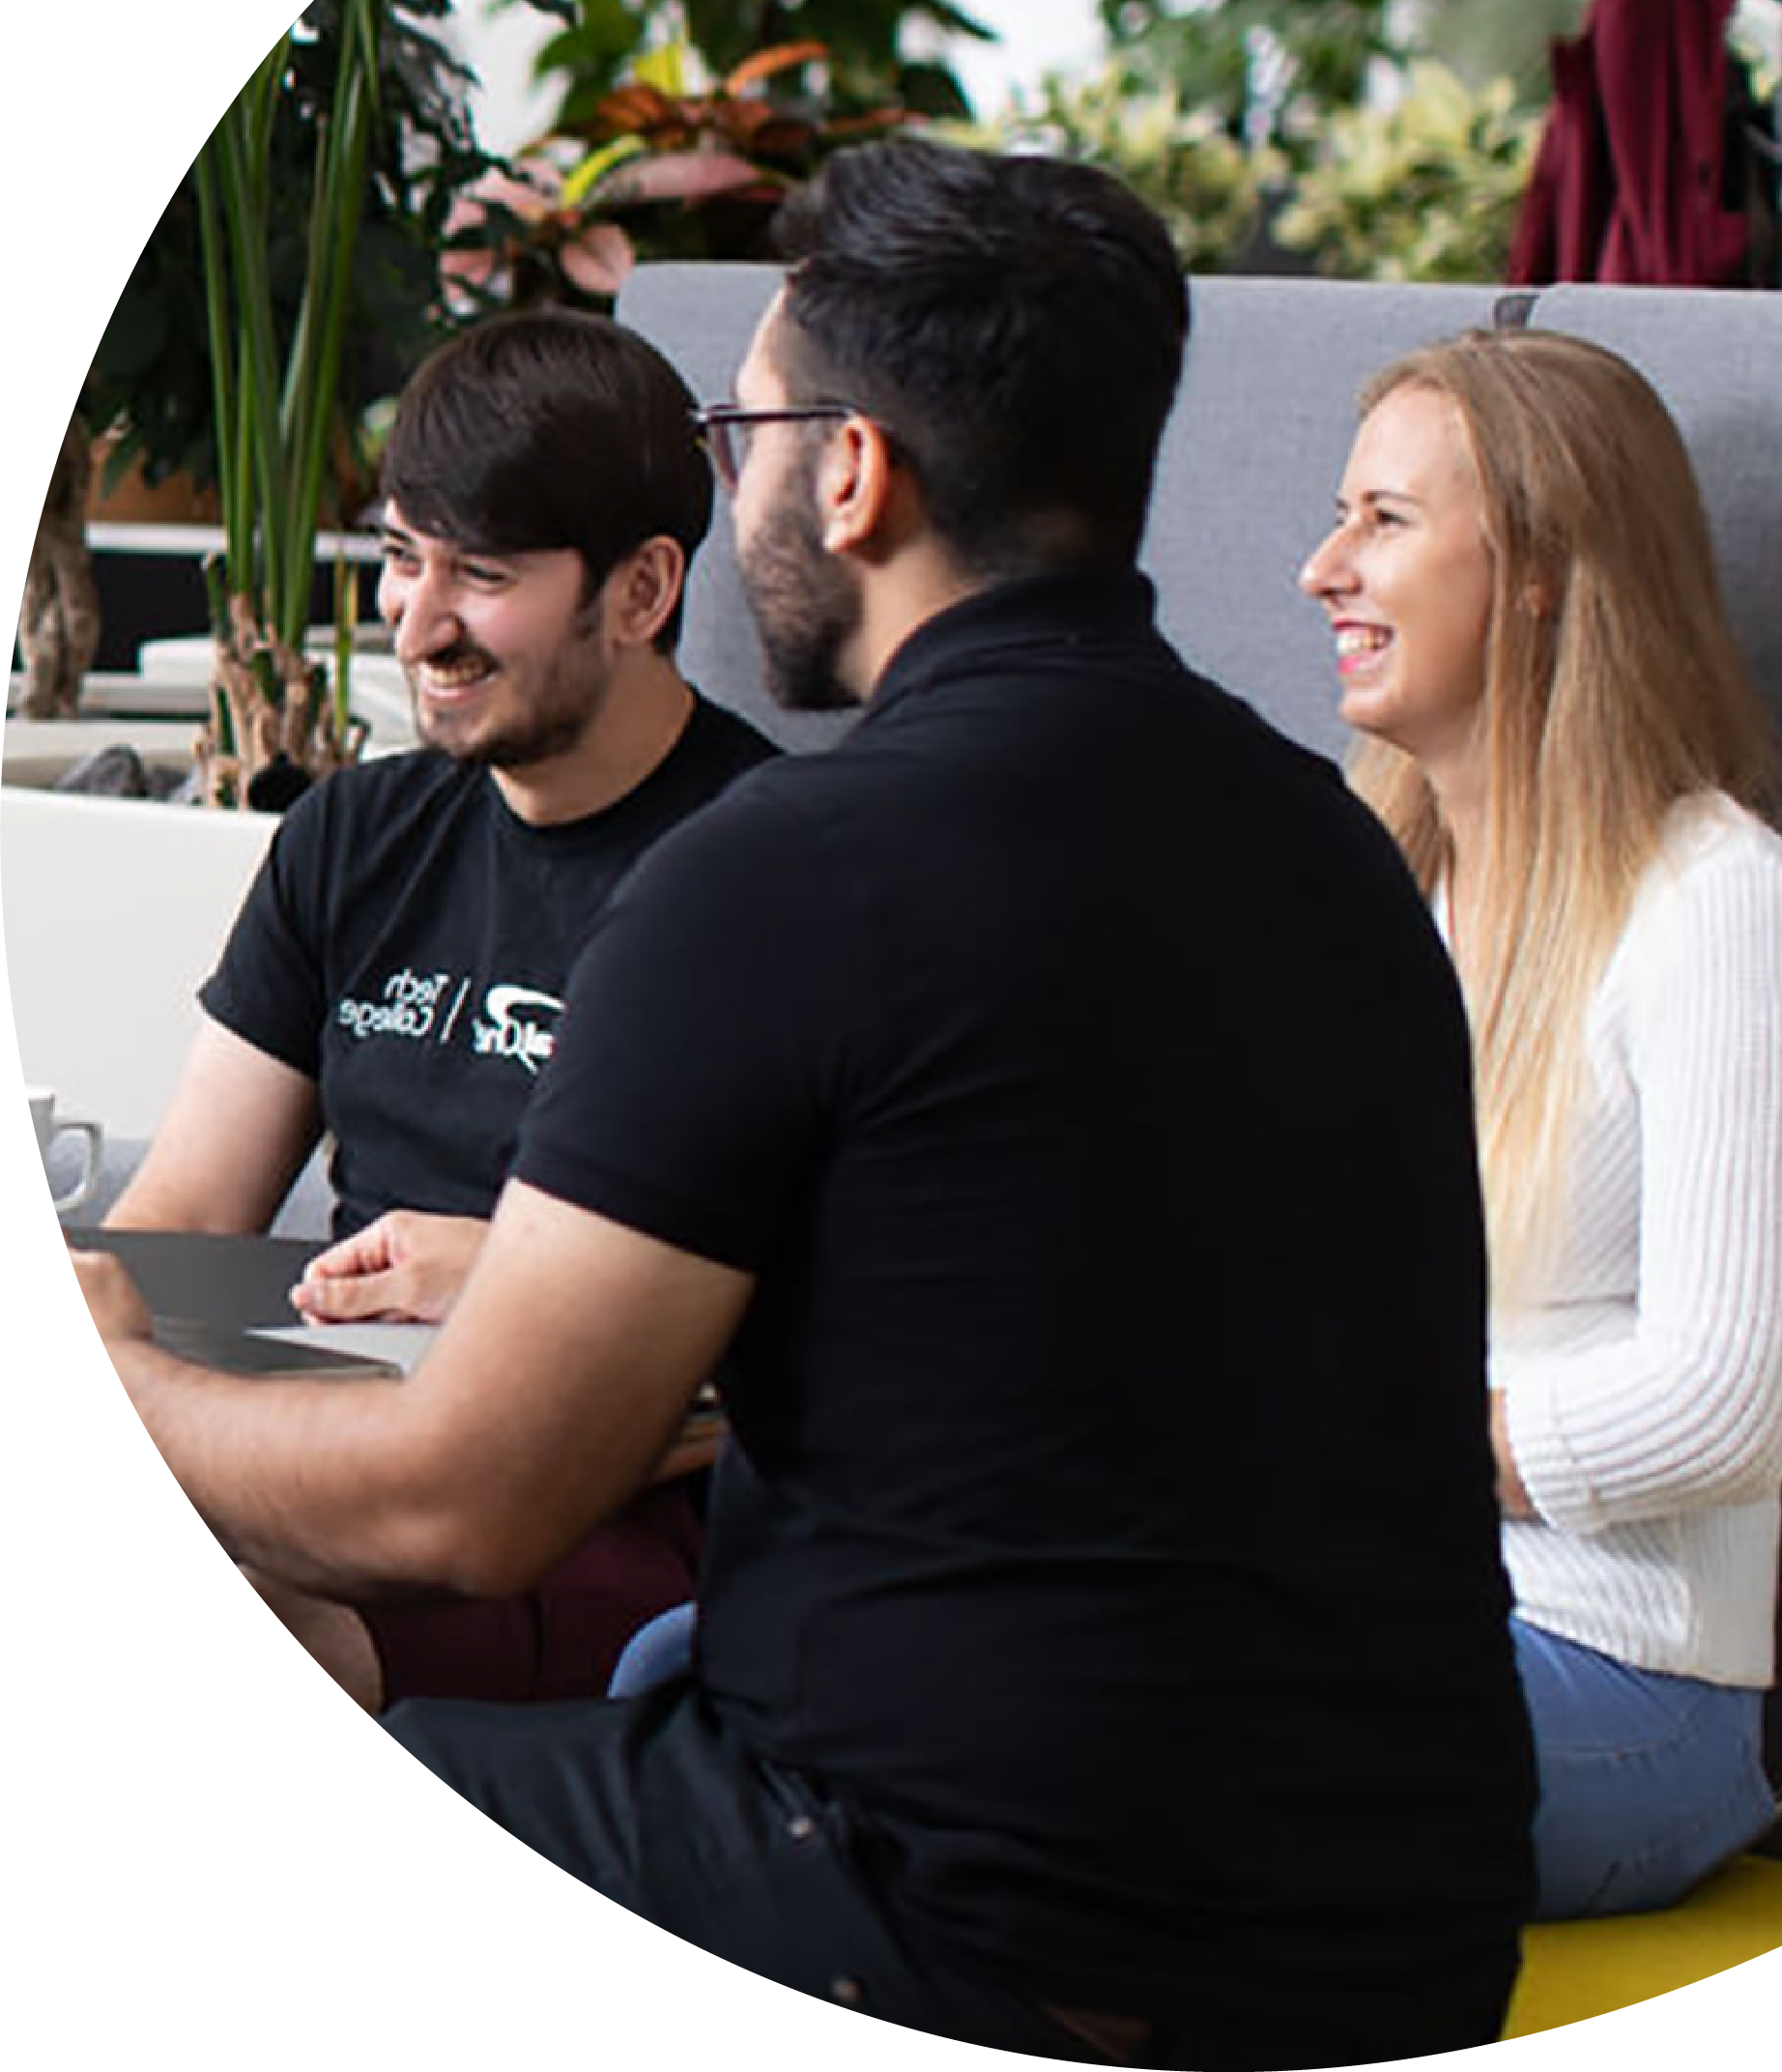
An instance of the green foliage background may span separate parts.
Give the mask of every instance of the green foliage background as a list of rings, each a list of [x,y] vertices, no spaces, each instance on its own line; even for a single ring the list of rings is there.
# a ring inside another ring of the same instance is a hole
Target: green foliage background
[[[476,145],[468,99],[472,76],[440,41],[434,26],[451,11],[452,0],[389,0],[380,61],[381,118],[373,139],[370,178],[355,258],[349,333],[355,343],[341,381],[348,419],[422,356],[438,335],[437,255],[454,194],[495,162]],[[80,416],[94,433],[116,426],[122,435],[107,463],[113,478],[137,460],[150,482],[183,470],[204,484],[216,479],[212,377],[207,346],[195,174],[187,173],[122,290],[81,391]],[[294,322],[308,263],[304,232],[321,124],[327,116],[338,55],[342,0],[314,0],[299,26],[273,147],[273,238],[269,251],[276,308],[285,327]]]

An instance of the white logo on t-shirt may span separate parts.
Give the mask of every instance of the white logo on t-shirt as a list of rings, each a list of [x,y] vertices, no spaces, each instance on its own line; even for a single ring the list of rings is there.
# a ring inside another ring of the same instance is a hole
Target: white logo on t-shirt
[[[367,999],[341,998],[335,1011],[338,1023],[359,1041],[376,1036],[450,1045],[472,982],[444,971],[420,975],[406,967],[385,980],[380,996]],[[470,1040],[474,1056],[510,1060],[534,1076],[554,1050],[554,1020],[563,1005],[560,997],[533,988],[505,983],[489,986],[483,996],[483,1015],[471,1018]]]
[[[423,976],[405,968],[386,979],[381,998],[362,1000],[341,998],[335,1011],[338,1022],[359,1041],[377,1034],[420,1041],[433,1036],[443,995],[449,982],[449,973],[440,972]]]
[[[561,999],[543,992],[515,985],[499,985],[489,988],[483,999],[487,1019],[473,1020],[471,1034],[475,1054],[510,1057],[534,1075],[554,1050],[555,1033],[536,1019],[540,1012],[553,1018],[561,1011]]]

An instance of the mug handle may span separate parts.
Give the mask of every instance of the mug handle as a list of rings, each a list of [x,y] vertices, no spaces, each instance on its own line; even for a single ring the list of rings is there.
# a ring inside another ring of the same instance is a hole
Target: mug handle
[[[85,1147],[80,1174],[74,1185],[64,1194],[51,1197],[55,1213],[60,1216],[83,1205],[96,1190],[100,1175],[102,1131],[100,1123],[76,1117],[58,1117],[50,1138],[51,1145],[68,1133],[78,1133],[84,1137]]]

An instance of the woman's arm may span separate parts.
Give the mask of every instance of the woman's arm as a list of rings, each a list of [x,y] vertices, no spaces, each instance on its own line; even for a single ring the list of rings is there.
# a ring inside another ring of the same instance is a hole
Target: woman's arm
[[[1773,1490],[1782,1472],[1782,846],[1747,827],[1698,858],[1636,910],[1625,946],[1625,1042],[1634,1108],[1620,1160],[1599,1163],[1596,1188],[1577,1204],[1581,1217],[1623,1212],[1630,1194],[1639,1216],[1637,1307],[1632,1333],[1573,1351],[1531,1348],[1493,1352],[1500,1470],[1544,1520],[1576,1533],[1705,1506],[1748,1502]]]

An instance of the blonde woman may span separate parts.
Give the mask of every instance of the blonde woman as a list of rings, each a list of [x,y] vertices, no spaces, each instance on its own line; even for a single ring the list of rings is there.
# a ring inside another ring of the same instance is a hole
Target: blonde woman
[[[1336,524],[1301,572],[1335,632],[1343,716],[1363,736],[1351,776],[1393,831],[1429,897],[1460,975],[1473,1031],[1482,1181],[1491,1241],[1491,1422],[1523,1679],[1540,1753],[1542,1802],[1536,1832],[1545,1915],[1628,1911],[1667,1904],[1770,1824],[1776,1808],[1760,1761],[1762,1692],[1770,1680],[1782,1450],[1782,843],[1762,817],[1774,803],[1773,745],[1727,628],[1699,494],[1681,436],[1651,386],[1614,354],[1555,332],[1473,332],[1410,355],[1371,383],[1340,489]]]

